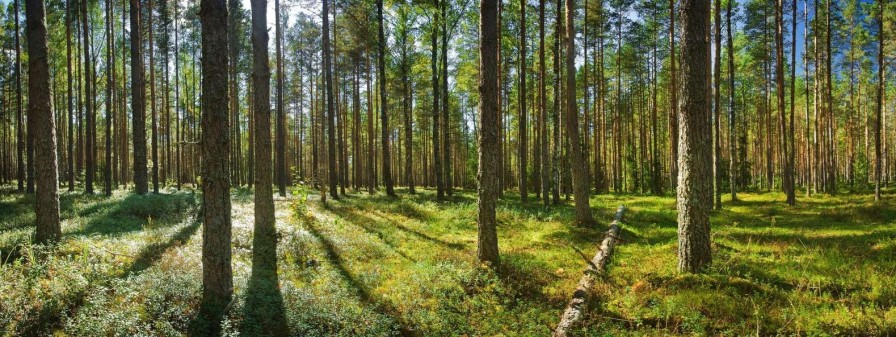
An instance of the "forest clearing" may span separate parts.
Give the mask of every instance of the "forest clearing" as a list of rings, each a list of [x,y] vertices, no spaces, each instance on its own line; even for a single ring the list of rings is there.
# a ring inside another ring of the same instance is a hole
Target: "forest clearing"
[[[896,109],[896,1],[875,0],[0,0],[0,336],[896,336],[896,133],[892,132]]]

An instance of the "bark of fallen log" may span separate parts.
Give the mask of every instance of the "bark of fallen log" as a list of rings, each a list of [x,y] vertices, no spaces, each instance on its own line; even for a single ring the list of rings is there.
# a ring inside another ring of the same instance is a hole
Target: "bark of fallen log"
[[[625,209],[625,206],[620,205],[605,237],[601,244],[600,248],[589,264],[580,280],[571,300],[565,310],[558,325],[553,333],[553,337],[564,337],[569,335],[570,331],[583,317],[587,299],[589,298],[593,286],[597,279],[598,275],[604,271],[616,244],[619,239],[618,236],[620,229],[619,224],[622,220]]]

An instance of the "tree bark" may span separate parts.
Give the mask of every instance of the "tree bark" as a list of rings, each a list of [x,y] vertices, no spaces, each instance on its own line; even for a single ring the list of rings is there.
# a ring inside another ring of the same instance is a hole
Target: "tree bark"
[[[714,193],[714,207],[717,211],[722,209],[721,194],[722,196],[722,179],[721,170],[722,166],[721,149],[721,97],[720,93],[721,87],[721,0],[714,0],[714,14],[713,18],[714,24],[714,36],[715,46],[714,50],[713,87],[713,114],[714,136],[714,153],[713,157],[714,179],[715,184]]]
[[[94,108],[93,83],[93,65],[90,54],[91,45],[90,36],[89,23],[88,1],[81,1],[81,17],[83,34],[84,60],[84,82],[85,108],[87,117],[86,122],[86,161],[85,184],[85,193],[90,194],[94,194],[93,185],[95,179],[96,163],[96,118]]]
[[[874,169],[875,191],[875,202],[881,202],[881,185],[882,161],[881,138],[883,111],[883,98],[885,82],[884,81],[885,66],[884,61],[884,34],[885,34],[883,22],[884,18],[884,12],[886,0],[878,0],[879,7],[879,11],[877,19],[878,29],[878,71],[877,108],[875,122],[875,164]]]
[[[497,57],[499,38],[497,19],[498,0],[480,0],[480,39],[479,50],[480,54],[479,103],[479,124],[480,128],[479,139],[479,163],[478,176],[479,180],[478,199],[478,233],[477,256],[480,261],[489,263],[494,266],[499,263],[499,257],[496,225],[496,204],[499,186],[498,175],[498,163],[500,156],[498,138],[498,131],[500,127],[499,113],[497,101],[498,82],[497,69],[499,65],[499,61]]]
[[[22,106],[21,73],[21,53],[19,19],[19,0],[14,0],[14,20],[15,66],[16,104],[16,128],[17,178],[17,187],[19,192],[26,192],[26,179],[28,180],[28,187],[27,191],[31,191],[33,183],[31,179],[33,175],[30,170],[33,165],[29,165],[28,177],[26,178],[26,168],[25,153],[27,140],[26,129]],[[32,154],[30,150],[27,156],[31,157]],[[31,133],[31,127],[27,130]]]
[[[270,84],[271,75],[268,52],[269,40],[267,28],[267,0],[251,0],[253,67],[253,87],[255,154],[254,161],[255,181],[253,253],[252,258],[253,270],[259,270],[268,271],[276,275],[277,268],[276,255],[276,246],[277,242],[274,212],[271,157],[272,153],[271,133]],[[327,23],[325,14],[324,24],[325,28]],[[324,1],[324,10],[328,1]]]
[[[565,129],[568,135],[570,144],[569,153],[572,175],[572,181],[575,200],[576,226],[591,226],[594,222],[591,212],[588,192],[587,169],[580,138],[580,131],[578,121],[578,111],[576,99],[575,34],[574,22],[575,12],[575,0],[566,0],[566,60],[567,74],[565,91],[566,91]]]
[[[35,128],[28,130],[35,133],[35,169],[36,198],[35,205],[36,227],[35,241],[42,244],[58,241],[61,236],[59,195],[58,190],[57,152],[55,120],[52,112],[50,86],[50,74],[48,60],[48,49],[45,6],[43,0],[25,0],[28,53],[28,95],[28,115]]]
[[[336,165],[336,145],[335,122],[336,112],[334,104],[334,86],[333,82],[330,40],[329,5],[329,0],[323,0],[323,39],[324,69],[326,100],[326,115],[327,149],[328,181],[330,196],[338,201],[339,197],[337,187],[338,179]]]
[[[518,71],[520,84],[518,101],[519,111],[518,129],[519,137],[519,146],[518,150],[519,160],[519,190],[522,203],[526,203],[528,199],[528,165],[527,161],[528,139],[527,111],[526,104],[527,94],[526,75],[527,71],[526,54],[526,0],[520,0],[519,53],[519,69]]]
[[[682,72],[681,85],[683,92],[679,117],[679,166],[677,200],[678,218],[679,258],[678,269],[682,272],[699,272],[711,262],[709,213],[712,205],[712,160],[710,123],[707,76],[707,59],[709,55],[709,42],[706,38],[709,26],[710,0],[683,0],[681,14],[685,32],[681,42]]]
[[[733,43],[734,37],[732,33],[732,1],[728,1],[726,10],[727,22],[726,28],[727,32],[728,72],[729,87],[728,108],[729,136],[728,138],[729,144],[729,184],[732,201],[737,201],[737,189],[736,146],[736,134],[735,103],[735,60]]]
[[[225,0],[202,0],[200,12],[202,48],[202,91],[201,100],[202,118],[202,150],[203,232],[202,260],[203,272],[203,302],[222,312],[231,300],[233,288],[231,257],[230,147],[229,127],[228,64],[228,13]]]
[[[283,95],[284,80],[283,59],[282,43],[283,37],[281,19],[280,0],[275,0],[275,30],[277,66],[276,118],[276,176],[279,195],[282,197],[286,197],[286,188],[288,177],[286,155],[286,119],[284,110]]]
[[[619,240],[620,224],[623,218],[625,207],[620,205],[617,209],[613,222],[611,223],[596,255],[591,259],[578,284],[572,298],[565,309],[560,322],[553,332],[553,337],[564,337],[572,334],[572,330],[584,317],[587,301],[591,294],[591,289],[598,280],[598,276],[605,272],[606,266],[610,259],[616,245]]]
[[[132,115],[133,122],[134,182],[136,192],[142,195],[148,193],[148,182],[146,136],[145,121],[146,117],[145,104],[144,66],[142,53],[141,12],[141,0],[130,0],[130,25],[132,89]]]
[[[389,135],[390,131],[388,115],[388,104],[386,92],[385,54],[385,49],[387,42],[385,39],[384,31],[383,0],[377,0],[378,32],[379,36],[378,43],[379,53],[378,57],[380,102],[380,110],[382,141],[382,170],[383,180],[386,190],[388,196],[395,196],[391,167],[391,148]]]

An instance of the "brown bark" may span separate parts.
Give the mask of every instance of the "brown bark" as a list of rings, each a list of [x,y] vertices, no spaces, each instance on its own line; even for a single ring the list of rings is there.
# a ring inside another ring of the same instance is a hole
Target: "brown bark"
[[[380,107],[382,154],[382,173],[387,195],[391,196],[395,196],[391,167],[391,148],[389,135],[391,130],[389,126],[388,111],[388,104],[386,92],[386,86],[387,84],[385,70],[385,48],[387,43],[384,33],[383,0],[377,0],[377,7],[379,39],[378,67],[380,100]]]
[[[569,138],[569,156],[571,168],[573,189],[575,200],[576,226],[591,226],[594,222],[591,212],[588,192],[587,169],[580,139],[580,131],[578,121],[578,111],[576,99],[575,39],[574,17],[575,13],[575,0],[566,0],[566,60],[567,74],[565,90],[566,94],[565,129]]]
[[[499,186],[498,173],[500,156],[498,138],[498,133],[500,126],[499,113],[497,101],[498,81],[497,70],[499,63],[497,56],[499,39],[497,15],[498,0],[480,0],[480,65],[479,92],[480,96],[479,117],[480,130],[479,137],[479,163],[478,176],[479,180],[478,199],[478,233],[477,256],[480,261],[496,265],[499,261],[498,243],[497,239],[496,204]]]
[[[96,163],[96,118],[94,109],[93,72],[93,64],[90,52],[91,47],[88,13],[88,1],[81,1],[81,12],[82,32],[84,56],[84,88],[86,117],[86,154],[85,193],[89,194],[93,194],[93,184],[95,179]]]
[[[681,43],[681,56],[683,61],[681,65],[681,85],[683,92],[679,117],[679,168],[677,197],[678,201],[678,234],[679,242],[678,255],[679,259],[678,268],[680,272],[699,272],[711,262],[709,213],[712,206],[712,158],[710,123],[707,76],[707,59],[709,55],[709,42],[706,38],[709,26],[710,0],[683,0],[681,13],[684,32]]]
[[[253,69],[253,97],[255,150],[254,165],[255,181],[253,253],[252,259],[253,269],[267,271],[275,275],[277,270],[276,253],[276,247],[277,243],[274,210],[272,183],[272,160],[270,94],[270,81],[271,73],[269,65],[268,49],[269,41],[267,27],[267,15],[266,0],[251,0],[252,31]],[[324,1],[324,10],[328,1]],[[324,26],[328,22],[324,18]]]
[[[145,195],[148,191],[148,182],[146,136],[145,121],[146,117],[145,104],[144,66],[142,53],[141,12],[141,0],[130,0],[130,33],[131,49],[132,105],[133,123],[134,181],[136,192]]]
[[[519,143],[518,153],[519,165],[519,190],[522,203],[526,203],[528,199],[528,165],[527,161],[528,145],[528,134],[526,102],[527,98],[526,94],[527,90],[526,79],[527,68],[526,57],[526,14],[527,0],[520,0],[520,12],[519,41],[520,45],[519,52],[519,67],[518,71],[520,84],[518,101],[519,111],[518,129]]]
[[[202,0],[199,14],[202,28],[201,41],[203,58],[202,67],[202,133],[201,142],[202,150],[203,232],[202,260],[203,272],[203,302],[222,311],[231,301],[233,286],[231,260],[231,236],[230,167],[230,144],[228,114],[229,99],[228,94],[227,8],[225,0]]]
[[[28,112],[29,120],[33,120],[34,129],[29,130],[35,132],[35,166],[36,201],[35,203],[36,229],[35,242],[40,243],[49,243],[58,241],[61,236],[58,184],[56,130],[51,104],[50,79],[45,6],[43,0],[26,0],[25,4],[28,57],[28,95]]]

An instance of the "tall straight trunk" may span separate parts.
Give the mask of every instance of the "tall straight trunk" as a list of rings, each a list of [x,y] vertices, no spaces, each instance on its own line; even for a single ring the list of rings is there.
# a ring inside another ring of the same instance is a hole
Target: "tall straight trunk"
[[[131,47],[132,107],[133,121],[134,181],[136,192],[142,195],[148,192],[146,133],[145,124],[146,115],[145,106],[145,95],[144,68],[142,48],[141,17],[141,0],[130,0],[130,43]]]
[[[679,137],[679,183],[677,196],[678,202],[678,236],[679,240],[678,257],[678,271],[692,273],[702,271],[711,261],[710,232],[709,214],[712,203],[712,165],[711,132],[706,132],[710,127],[711,120],[708,96],[709,88],[706,80],[707,64],[710,46],[706,38],[709,28],[710,0],[683,0],[681,13],[684,32],[681,43],[682,71],[682,98],[679,119],[680,132]]]
[[[442,149],[443,159],[444,188],[447,195],[453,195],[452,167],[451,144],[451,134],[449,106],[448,75],[448,46],[449,34],[447,28],[448,16],[447,7],[448,1],[442,0],[440,4],[442,14],[440,23],[442,36],[441,45],[441,74],[440,78],[441,82],[442,97],[441,102],[442,107],[441,111],[443,135],[443,145]]]
[[[578,121],[578,111],[576,99],[575,34],[574,22],[575,12],[575,0],[566,0],[566,59],[567,75],[565,89],[566,93],[565,128],[569,138],[569,154],[572,176],[572,183],[574,192],[576,217],[575,222],[577,226],[591,226],[594,222],[591,212],[588,192],[589,186],[587,178],[587,165],[580,140],[580,131]]]
[[[85,184],[85,193],[90,194],[94,194],[93,185],[95,179],[96,163],[96,118],[94,109],[93,72],[93,65],[90,52],[91,47],[89,23],[88,1],[81,1],[81,18],[83,34],[82,34],[84,50],[84,88],[86,116],[86,161]]]
[[[440,98],[441,94],[438,65],[438,42],[437,23],[441,14],[437,13],[433,15],[435,23],[431,25],[433,29],[431,33],[431,63],[432,79],[433,101],[432,137],[434,174],[437,192],[437,200],[441,201],[444,197],[444,191],[441,150],[441,145],[440,126],[441,116],[440,111],[441,107]]]
[[[561,152],[564,147],[561,143],[560,128],[561,126],[560,121],[561,99],[560,91],[561,83],[560,50],[562,19],[561,9],[562,5],[562,0],[556,0],[555,7],[556,10],[554,32],[553,61],[554,83],[554,99],[552,113],[553,134],[552,169],[552,201],[553,205],[559,205],[560,201],[560,178]]]
[[[235,170],[231,174],[233,178],[234,185],[240,186],[242,179],[241,137],[240,116],[239,83],[239,56],[240,52],[239,37],[237,33],[237,29],[239,22],[241,16],[237,14],[240,7],[240,0],[229,0],[228,5],[229,9],[228,24],[229,72],[230,76],[228,83],[229,83],[230,121],[232,138],[231,167]]]
[[[218,321],[231,300],[233,289],[233,280],[231,262],[231,243],[230,156],[228,80],[227,20],[228,14],[225,0],[202,0],[200,14],[202,30],[201,42],[203,59],[202,66],[202,85],[201,106],[202,134],[201,138],[202,154],[202,179],[203,205],[202,210],[203,228],[202,233],[203,303],[219,314],[212,317],[213,326],[220,326]],[[256,238],[262,233],[255,231]],[[261,216],[256,212],[256,219]]]
[[[334,88],[332,70],[330,39],[329,6],[329,0],[324,0],[322,13],[323,19],[323,36],[324,72],[326,99],[326,119],[327,147],[328,183],[331,197],[334,199],[339,199],[337,187],[338,179],[336,165],[336,150],[335,117],[336,111],[334,105]]]
[[[286,197],[287,173],[286,148],[286,119],[284,109],[283,96],[284,76],[282,42],[283,38],[281,18],[280,0],[275,0],[275,32],[277,61],[276,65],[277,69],[276,110],[276,158],[275,162],[276,168],[276,176],[279,195],[282,197]],[[329,15],[325,13],[322,15]]]
[[[276,253],[277,236],[275,222],[272,185],[271,144],[270,80],[270,71],[268,51],[269,41],[267,27],[267,0],[251,0],[251,36],[253,56],[252,68],[253,72],[253,96],[255,150],[254,165],[255,176],[254,209],[255,214],[254,225],[252,264],[254,270],[264,271],[276,275],[277,270]],[[326,6],[328,1],[324,1],[324,9],[323,13],[327,13]],[[328,25],[324,14],[324,27]],[[325,40],[328,31],[324,28]]]
[[[366,53],[366,66],[367,74],[366,79],[367,105],[367,171],[368,193],[373,195],[375,192],[376,181],[375,166],[375,160],[374,141],[375,137],[374,130],[374,110],[372,97],[371,84],[372,79],[371,72],[370,50],[368,49]]]
[[[168,22],[163,21],[160,30],[165,36],[164,44],[160,45],[160,50],[162,58],[163,74],[163,86],[164,138],[162,141],[165,147],[162,161],[164,164],[161,173],[161,180],[163,184],[167,184],[169,176],[171,172],[171,130],[170,101],[169,62],[169,57],[170,39],[168,31]],[[160,5],[165,12],[161,14],[166,21],[168,18],[167,7],[168,5],[167,0],[161,0]],[[231,182],[239,186],[238,179],[235,179]],[[229,100],[236,100],[231,98],[228,97]]]
[[[794,193],[793,191],[794,187],[792,165],[790,154],[790,149],[787,125],[785,93],[784,57],[783,36],[784,23],[783,20],[784,4],[783,0],[777,0],[776,9],[776,56],[777,60],[776,64],[777,100],[780,119],[780,133],[782,144],[783,179],[782,180],[784,191],[787,196],[787,204],[792,205],[795,203]]]
[[[22,106],[21,73],[21,53],[19,19],[19,0],[14,0],[14,30],[15,52],[15,67],[16,103],[16,129],[17,137],[16,142],[17,164],[17,183],[19,192],[26,192],[26,179],[28,185],[27,190],[30,194],[33,189],[33,173],[32,169],[33,165],[28,165],[28,172],[26,177],[26,166],[25,158],[26,142],[31,144],[29,135],[26,135],[26,129]],[[28,150],[28,162],[31,163],[32,151]],[[28,127],[29,134],[32,128]]]
[[[384,33],[383,0],[377,0],[378,32],[379,37],[378,42],[379,53],[378,58],[378,66],[380,101],[380,111],[382,143],[382,173],[387,195],[391,196],[395,196],[392,178],[391,165],[391,148],[389,135],[390,131],[388,116],[388,104],[386,92],[385,53],[386,42]]]
[[[714,180],[715,184],[714,193],[714,207],[717,211],[722,209],[721,194],[722,196],[722,179],[721,170],[722,166],[721,149],[721,97],[720,93],[721,87],[721,0],[714,0],[714,41],[715,41],[713,69],[713,114],[714,136],[714,151],[713,158]]]
[[[176,187],[178,191],[181,190],[182,184],[182,129],[182,120],[180,94],[180,57],[179,34],[179,28],[178,24],[179,16],[179,4],[176,0],[174,3],[174,15],[175,49],[174,53],[175,57],[174,63],[175,67],[175,113],[176,135]]]
[[[732,33],[732,1],[727,1],[726,14],[727,19],[726,26],[727,33],[728,71],[729,89],[728,96],[728,124],[729,167],[729,185],[732,201],[737,201],[737,180],[736,155],[737,149],[736,145],[737,133],[735,114],[735,60],[733,43],[734,37]]]
[[[827,143],[827,166],[826,170],[827,176],[825,180],[827,185],[826,190],[831,194],[836,194],[836,167],[834,157],[835,155],[833,137],[834,139],[833,128],[833,99],[832,88],[833,84],[832,79],[832,45],[831,41],[832,29],[832,17],[831,12],[833,8],[831,4],[832,0],[827,0],[826,19],[826,32],[825,36],[826,52],[826,82],[827,112],[828,116],[827,121],[827,131],[824,131],[829,135],[826,137]]]
[[[498,139],[500,124],[497,100],[498,82],[497,70],[499,63],[497,56],[499,40],[497,17],[497,0],[480,0],[480,64],[479,93],[480,98],[479,107],[480,114],[479,119],[480,132],[479,137],[479,164],[478,175],[479,179],[478,200],[478,233],[477,256],[480,261],[495,265],[499,263],[499,257],[496,225],[496,202],[499,188],[498,173],[500,156]]]
[[[545,46],[545,0],[539,0],[539,64],[538,95],[539,99],[538,104],[540,124],[539,139],[540,137],[541,154],[540,158],[536,158],[537,166],[540,161],[541,169],[541,194],[544,206],[546,207],[550,205],[549,191],[551,186],[550,179],[550,171],[551,163],[548,146],[550,142],[548,138],[547,127],[546,98]]]
[[[520,45],[519,54],[519,78],[520,82],[519,95],[519,119],[518,123],[519,129],[519,147],[518,151],[519,157],[519,187],[521,202],[526,203],[528,198],[527,192],[528,178],[527,154],[528,144],[527,125],[526,96],[527,92],[526,77],[527,70],[526,57],[526,0],[520,0],[520,14],[519,41]]]
[[[113,18],[111,0],[106,0],[106,50],[107,74],[106,89],[106,110],[105,157],[104,178],[104,194],[111,195],[112,191],[112,173],[113,169],[112,150],[112,116],[114,116],[113,101],[113,88],[114,84],[113,77],[115,66],[112,60],[113,51],[112,44],[113,37],[112,30],[112,22]]]
[[[884,36],[885,32],[883,27],[884,13],[886,0],[878,0],[879,7],[879,11],[877,19],[878,27],[878,71],[877,108],[875,122],[875,162],[874,169],[875,191],[875,201],[879,202],[881,199],[881,185],[882,161],[881,138],[883,111],[883,97],[885,84],[884,79],[885,66],[884,61]]]
[[[149,37],[148,46],[150,77],[150,107],[152,136],[151,141],[152,175],[153,193],[159,193],[159,164],[158,143],[159,139],[158,132],[158,115],[156,107],[156,92],[155,69],[154,28],[153,24],[154,0],[149,0],[149,8],[147,12],[148,20]]]
[[[72,55],[72,34],[71,29],[72,25],[74,7],[71,0],[66,0],[66,57],[67,61],[66,65],[67,77],[67,108],[68,116],[67,167],[68,189],[72,193],[75,189],[74,152],[74,122],[73,99],[73,92]],[[18,59],[18,41],[16,41],[17,48],[16,79],[18,85],[19,62]],[[24,191],[23,180],[19,177],[19,192]],[[17,108],[20,108],[21,102],[17,100]],[[16,40],[18,40],[18,28],[16,28]],[[19,169],[25,169],[21,165]],[[24,174],[22,171],[18,174]],[[20,159],[19,164],[22,164]]]
[[[675,14],[676,10],[675,4],[676,0],[669,0],[670,7],[669,12],[670,21],[669,28],[669,36],[670,54],[669,58],[670,66],[670,85],[669,90],[670,104],[669,128],[670,130],[670,151],[671,155],[670,166],[670,177],[672,189],[676,189],[678,185],[679,168],[678,166],[679,162],[678,158],[679,154],[679,137],[678,98],[677,98],[679,87],[677,82],[676,65],[678,60],[676,57],[676,33],[675,28],[676,18]]]
[[[125,186],[129,180],[130,164],[129,157],[130,153],[127,127],[128,119],[126,116],[127,92],[126,87],[128,82],[127,77],[126,64],[128,48],[125,47],[126,35],[128,30],[126,20],[129,15],[127,8],[128,0],[122,0],[122,12],[121,21],[122,25],[121,36],[122,45],[121,52],[121,65],[122,83],[119,107],[121,114],[121,118],[119,118],[119,126],[120,130],[119,141],[120,177]],[[177,6],[175,6],[175,21],[177,18]],[[177,31],[175,31],[175,37],[177,37]]]
[[[28,53],[28,95],[28,115],[35,128],[28,131],[35,133],[36,195],[35,207],[36,223],[35,242],[40,243],[48,243],[58,241],[61,236],[60,212],[58,186],[56,129],[51,105],[50,78],[46,21],[45,20],[46,12],[44,2],[40,0],[25,0]]]
[[[789,189],[787,197],[788,203],[792,205],[796,203],[795,196],[796,185],[795,170],[795,156],[796,148],[794,127],[795,121],[795,101],[796,93],[795,89],[796,81],[796,42],[797,20],[797,0],[792,0],[792,5],[791,10],[792,14],[791,39],[791,63],[790,104],[789,130],[784,134],[789,135],[789,149],[787,153],[787,166],[789,169]]]
[[[401,52],[402,95],[404,122],[405,168],[405,178],[410,194],[415,194],[415,185],[413,171],[413,119],[411,107],[411,98],[409,78],[410,68],[408,57],[408,24],[407,4],[401,4],[400,12],[403,28],[399,36]],[[356,117],[355,122],[359,119]]]

